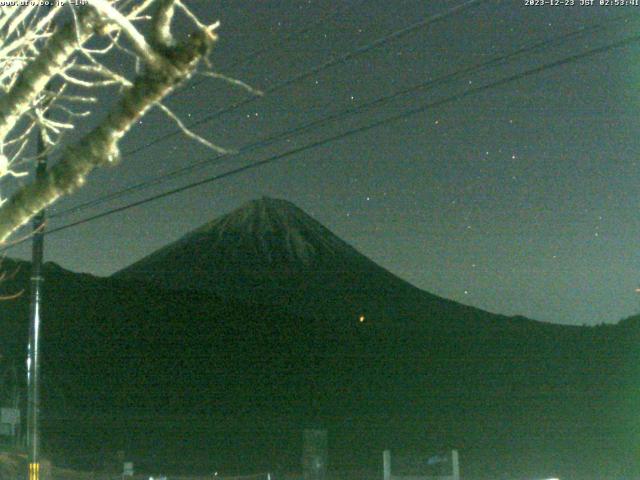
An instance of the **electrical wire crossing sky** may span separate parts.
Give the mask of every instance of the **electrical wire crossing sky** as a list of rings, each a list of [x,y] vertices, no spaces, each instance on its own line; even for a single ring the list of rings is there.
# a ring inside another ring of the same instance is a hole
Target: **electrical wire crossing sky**
[[[401,0],[391,10],[386,2],[287,1],[258,3],[239,0],[193,5],[201,19],[221,21],[220,41],[212,56],[213,69],[252,86],[254,93],[207,77],[197,77],[166,101],[173,111],[200,135],[234,151],[220,156],[181,134],[159,111],[148,114],[125,140],[121,165],[95,173],[81,192],[60,202],[49,213],[46,258],[72,270],[108,275],[253,198],[267,195],[292,201],[377,263],[426,291],[489,311],[567,324],[611,323],[637,312],[640,307],[637,240],[640,236],[638,217],[640,78],[640,7],[573,6],[536,8],[514,1],[425,2]],[[12,249],[8,255],[28,256],[27,244]]]

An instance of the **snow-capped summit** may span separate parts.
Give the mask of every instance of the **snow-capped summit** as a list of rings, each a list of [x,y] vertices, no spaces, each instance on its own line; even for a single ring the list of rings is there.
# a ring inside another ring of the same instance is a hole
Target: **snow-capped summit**
[[[285,200],[264,197],[249,202],[232,212],[208,223],[117,273],[115,277],[120,279],[149,282],[173,289],[207,290],[225,296],[240,297],[262,303],[286,304],[298,311],[320,313],[337,312],[358,318],[375,309],[377,315],[392,317],[402,316],[412,309],[415,313],[416,301],[424,308],[425,301],[431,305],[444,301],[403,281],[361,254],[295,205]]]
[[[296,206],[285,200],[263,197],[247,203],[233,212],[203,226],[185,237],[182,241],[192,241],[196,238],[207,237],[210,248],[221,248],[226,250],[232,247],[241,247],[243,257],[250,256],[252,262],[308,266],[323,257],[339,255],[358,255],[357,252]]]
[[[314,265],[325,260],[346,257],[361,261],[364,257],[295,205],[285,200],[264,197],[247,203],[232,212],[210,222],[119,272],[115,275],[122,277],[162,280],[162,283],[175,287],[175,276],[194,268],[203,271],[210,269],[211,273],[221,269],[228,273],[235,269],[245,269],[267,268],[275,272],[284,268],[288,271],[312,269]],[[218,283],[212,275],[211,282],[205,279],[203,283],[188,282],[195,288],[202,289],[210,283]]]

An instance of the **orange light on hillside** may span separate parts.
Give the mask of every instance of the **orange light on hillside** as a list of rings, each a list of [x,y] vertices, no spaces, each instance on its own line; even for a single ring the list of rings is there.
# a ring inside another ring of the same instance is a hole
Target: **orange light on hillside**
[[[359,318],[359,322],[362,323],[365,321],[365,317],[364,315],[360,315]]]

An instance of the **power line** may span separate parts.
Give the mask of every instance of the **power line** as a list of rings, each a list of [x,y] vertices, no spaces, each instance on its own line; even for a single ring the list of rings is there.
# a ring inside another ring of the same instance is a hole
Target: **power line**
[[[544,71],[562,66],[596,55],[640,41],[640,34],[612,43],[599,47],[552,62],[541,65],[487,84],[429,103],[371,123],[367,125],[352,129],[272,156],[266,159],[240,167],[148,197],[144,199],[91,216],[47,231],[46,235],[52,234],[90,222],[138,206],[232,176],[290,157],[299,153],[343,139],[356,134],[360,133],[407,118],[430,109],[454,102],[458,100],[482,93],[491,89],[538,74]],[[3,252],[21,243],[17,242],[0,250]]]
[[[367,0],[359,0],[335,7],[331,12],[312,23],[285,35],[277,41],[268,44],[251,52],[248,54],[224,67],[224,70],[231,70],[244,65],[265,53],[282,48],[286,44],[298,37],[303,35],[338,16],[343,14],[363,4]],[[208,79],[202,79],[193,82],[171,93],[166,99],[172,98],[185,92],[188,88],[192,88],[205,82]]]
[[[345,62],[353,58],[364,54],[380,46],[403,37],[420,29],[458,14],[468,9],[479,5],[489,0],[467,0],[467,1],[442,13],[434,15],[403,28],[381,37],[365,45],[340,56],[332,58],[322,63],[272,86],[263,91],[264,96],[278,91],[288,86],[306,79],[322,71]],[[186,125],[190,129],[208,122],[226,113],[230,112],[255,101],[263,96],[252,96],[222,108],[198,120]],[[181,129],[177,129],[172,132],[161,136],[141,146],[132,149],[124,153],[125,156],[132,155],[163,141],[183,133]]]
[[[284,131],[241,147],[237,152],[221,155],[203,160],[156,177],[130,186],[65,210],[50,216],[54,218],[58,218],[90,208],[152,186],[164,183],[203,167],[226,157],[235,157],[273,144],[282,139],[305,132],[333,121],[369,110],[396,98],[421,90],[431,89],[458,78],[463,75],[502,65],[537,50],[558,44],[572,38],[601,30],[608,24],[628,19],[634,15],[625,14],[595,25],[585,26],[567,33],[531,44],[527,44],[509,53],[495,57],[484,62],[474,64],[464,68],[429,81],[420,83],[373,100],[369,102],[335,112],[326,117],[306,123],[290,130]]]

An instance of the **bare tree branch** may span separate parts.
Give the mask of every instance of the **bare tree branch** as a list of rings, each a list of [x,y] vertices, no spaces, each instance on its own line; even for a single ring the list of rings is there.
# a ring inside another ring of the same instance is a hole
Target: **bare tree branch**
[[[77,27],[78,32],[73,23],[69,23],[57,31],[49,40],[36,59],[27,65],[20,73],[14,85],[4,96],[0,97],[0,143],[3,143],[20,118],[30,109],[37,96],[41,94],[53,77],[63,71],[66,63],[78,47],[76,40],[86,41],[98,23],[97,18],[88,12],[80,16]]]
[[[81,10],[69,5],[70,19],[61,26],[54,26],[62,7],[41,10],[36,7],[0,9],[0,180],[3,190],[8,181],[28,174],[16,169],[36,160],[24,156],[36,125],[40,128],[48,152],[60,151],[60,158],[43,177],[22,185],[15,185],[13,194],[7,199],[0,197],[0,244],[6,243],[12,233],[45,207],[80,187],[96,167],[117,163],[120,157],[119,141],[151,107],[158,106],[181,128],[185,135],[219,152],[228,152],[187,129],[178,116],[161,103],[164,97],[193,75],[201,60],[205,60],[216,39],[217,23],[209,25],[202,22],[180,0],[88,0],[88,6]],[[75,129],[80,118],[93,118],[92,109],[102,94],[97,93],[99,88],[115,88],[119,98],[91,131],[70,142],[67,133]],[[194,25],[195,32],[178,44],[170,30],[176,9],[185,14],[181,19]],[[123,53],[135,61],[135,74],[118,62],[119,68],[107,67],[102,60]],[[248,89],[247,85],[220,75],[212,75]],[[139,30],[137,24],[148,21],[149,30]]]
[[[165,56],[166,61],[171,63],[172,68],[163,71],[149,70],[136,78],[132,87],[127,89],[122,99],[109,113],[104,122],[74,145],[68,148],[60,161],[52,167],[43,179],[31,183],[19,189],[0,209],[0,242],[5,241],[13,231],[25,223],[35,214],[62,196],[72,192],[84,183],[88,174],[96,167],[116,162],[119,158],[118,142],[144,113],[168,94],[181,82],[190,77],[199,62],[208,52],[212,45],[214,38],[210,32],[197,32],[183,44],[168,50]]]

